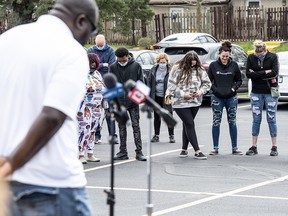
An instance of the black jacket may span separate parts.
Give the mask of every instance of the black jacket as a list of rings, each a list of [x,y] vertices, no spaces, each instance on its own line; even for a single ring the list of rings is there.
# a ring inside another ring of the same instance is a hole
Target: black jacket
[[[256,55],[252,54],[249,55],[247,61],[246,74],[248,78],[251,78],[252,84],[252,91],[253,93],[266,94],[270,94],[270,89],[267,82],[272,86],[277,86],[278,84],[278,80],[277,75],[278,77],[279,69],[278,56],[275,54],[268,51],[262,63],[261,62]],[[271,78],[275,78],[276,77],[277,82],[273,83],[271,82]],[[271,68],[272,72],[267,74],[266,75],[265,70],[270,70]],[[249,69],[251,69],[255,72],[250,72]]]
[[[141,80],[143,83],[143,74],[141,65],[139,63],[135,62],[134,58],[130,57],[126,66],[123,66],[119,65],[118,61],[117,61],[110,66],[110,72],[114,74],[117,78],[117,81],[122,84],[124,86],[127,80],[131,79],[135,81]],[[121,105],[123,105],[127,108],[131,108],[136,106],[138,105],[134,103],[128,98],[127,93],[128,95],[127,91],[126,94],[122,96],[119,97],[119,101]]]
[[[147,84],[150,88],[151,89],[150,93],[150,97],[155,100],[156,90],[156,73],[159,66],[159,64],[155,64],[151,69],[147,80]],[[165,93],[167,89],[167,85],[169,76],[169,74],[171,67],[168,63],[167,66],[167,73],[164,78],[164,93]],[[164,104],[164,100],[165,98],[163,96],[163,107],[171,112],[172,112],[172,106],[171,104],[169,105]]]
[[[213,94],[218,97],[221,98],[229,98],[236,95],[236,92],[238,88],[242,85],[242,79],[241,72],[237,63],[231,59],[229,59],[227,65],[222,64],[221,60],[219,58],[218,60],[211,63],[208,70],[208,75],[212,84],[211,89]],[[235,91],[232,90],[233,87]]]

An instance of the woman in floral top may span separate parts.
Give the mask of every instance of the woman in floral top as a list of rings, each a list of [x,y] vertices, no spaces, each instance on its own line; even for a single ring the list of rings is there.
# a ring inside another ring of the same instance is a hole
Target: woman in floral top
[[[172,105],[174,110],[183,122],[182,141],[182,150],[179,156],[183,158],[188,156],[188,152],[187,150],[189,142],[191,143],[194,149],[195,153],[194,158],[199,159],[208,159],[200,150],[198,143],[194,120],[201,104],[202,104],[203,96],[206,93],[210,90],[211,84],[210,80],[206,72],[203,68],[201,64],[200,60],[196,52],[190,51],[180,60],[176,62],[171,71],[169,75],[168,84],[168,90],[166,95],[171,95]]]
[[[101,117],[102,104],[104,85],[104,83],[100,73],[96,70],[99,66],[100,62],[99,58],[96,54],[90,53],[88,55],[90,67],[90,71],[87,77],[86,88],[87,90],[83,101],[81,102],[79,111],[77,117],[79,124],[79,137],[78,141],[79,147],[79,158],[82,163],[93,162],[99,162],[100,160],[93,155],[95,135],[95,132]],[[86,151],[87,155],[87,161],[84,155]]]

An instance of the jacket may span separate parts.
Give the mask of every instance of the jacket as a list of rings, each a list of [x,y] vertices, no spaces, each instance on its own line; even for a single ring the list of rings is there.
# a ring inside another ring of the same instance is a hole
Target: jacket
[[[277,77],[279,73],[279,67],[278,56],[275,54],[268,51],[267,52],[264,59],[262,63],[256,55],[252,54],[249,55],[247,60],[246,73],[247,77],[251,79],[252,83],[252,91],[253,93],[266,94],[270,94],[270,88],[269,85],[274,86],[275,88],[278,84],[278,79]],[[271,68],[272,72],[266,74],[265,70],[270,70]],[[275,78],[276,82],[272,83],[270,79]],[[249,71],[251,68],[253,72]]]
[[[93,53],[98,55],[100,60],[100,64],[97,70],[101,73],[102,77],[108,72],[109,72],[109,66],[115,62],[116,60],[115,52],[114,49],[107,44],[105,44],[102,50],[99,50],[95,45],[91,47],[87,50],[87,53]],[[103,64],[104,63],[108,63],[108,67],[104,67]]]
[[[156,92],[156,73],[158,69],[159,65],[158,63],[151,68],[149,75],[147,79],[147,84],[150,88],[150,97],[154,100],[155,100]],[[171,65],[167,64],[167,73],[164,78],[164,93],[165,93],[167,89],[167,85],[169,76],[169,72],[171,68]],[[172,107],[171,103],[170,105],[165,104],[164,101],[165,97],[163,97],[163,107],[171,112],[172,112]]]
[[[172,67],[170,74],[169,72],[169,76],[167,89],[171,92],[172,96],[171,101],[172,99],[172,107],[175,108],[183,108],[196,107],[201,105],[202,103],[204,93],[205,94],[209,91],[211,86],[211,82],[205,70],[201,68],[198,68],[199,76],[199,77],[196,76],[196,72],[194,73],[193,71],[192,76],[191,85],[186,86],[188,85],[181,83],[177,83],[178,76],[180,71],[178,63]],[[199,90],[202,91],[202,95],[199,97],[195,97],[191,99],[187,100],[188,99],[184,99],[184,94],[187,93],[191,93],[197,91],[195,90]]]
[[[229,98],[234,96],[237,94],[237,90],[242,84],[242,79],[241,72],[237,63],[230,58],[227,64],[226,65],[222,64],[222,63],[219,57],[218,60],[215,61],[210,64],[208,70],[208,75],[212,83],[211,89],[213,94],[217,97],[222,98]]]
[[[133,57],[129,57],[127,65],[123,66],[122,66],[117,62],[113,63],[110,67],[110,73],[113,73],[117,78],[118,82],[124,85],[130,79],[131,79],[136,82],[137,81],[139,80],[143,82],[143,74],[141,65],[135,61]],[[119,101],[121,105],[125,106],[127,108],[131,108],[137,106],[139,106],[138,105],[131,101],[128,97],[127,92],[125,94],[119,97]]]

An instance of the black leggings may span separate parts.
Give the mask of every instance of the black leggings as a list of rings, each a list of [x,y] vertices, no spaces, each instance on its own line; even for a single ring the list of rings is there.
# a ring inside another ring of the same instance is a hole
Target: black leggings
[[[154,131],[155,135],[159,135],[160,133],[161,122],[161,118],[155,111],[154,113]],[[162,97],[155,96],[155,100],[163,109],[164,103],[164,98]],[[174,135],[174,127],[170,128],[168,126],[168,132],[170,136],[173,135]],[[171,115],[173,115],[172,111],[171,113],[170,111]]]
[[[199,148],[196,131],[195,130],[195,125],[194,120],[199,109],[199,107],[190,107],[188,108],[174,108],[175,111],[182,121],[183,122],[182,139],[182,148],[183,150],[187,150],[189,142],[190,142],[194,149],[196,151],[200,150]]]

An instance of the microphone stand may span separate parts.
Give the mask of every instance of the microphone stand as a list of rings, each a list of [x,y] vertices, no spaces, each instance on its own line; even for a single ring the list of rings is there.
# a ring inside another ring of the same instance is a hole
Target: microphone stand
[[[110,191],[106,190],[103,191],[107,194],[107,203],[110,207],[110,214],[108,215],[113,216],[114,214],[115,195],[114,192],[114,147],[116,139],[115,135],[114,137],[115,132],[115,128],[113,127],[111,127],[111,134],[109,137],[109,143],[111,146],[111,160],[110,179]],[[114,107],[114,106],[113,102],[109,102],[109,109],[111,121],[112,124],[115,124]]]
[[[147,155],[147,180],[148,186],[147,203],[146,207],[147,215],[150,216],[151,216],[153,212],[153,207],[151,195],[151,173],[152,169],[151,158],[151,147],[152,129],[152,108],[146,105],[144,105],[141,109],[142,112],[147,112],[148,124],[148,136]]]

